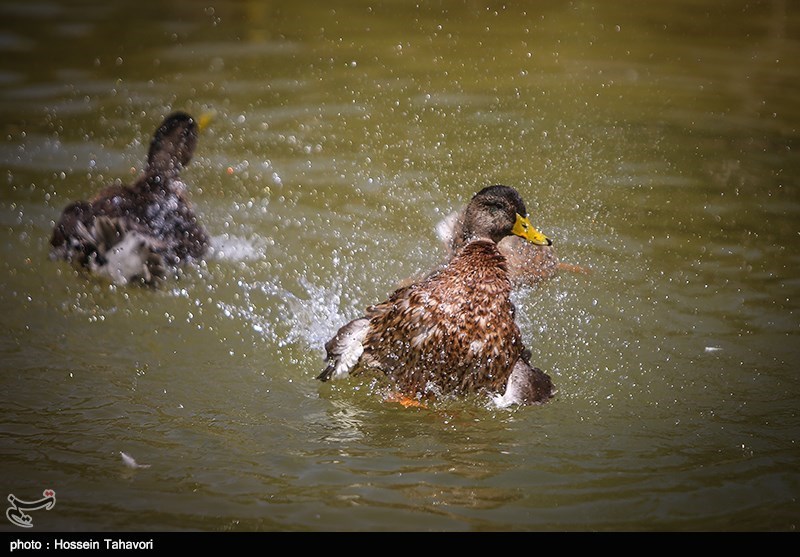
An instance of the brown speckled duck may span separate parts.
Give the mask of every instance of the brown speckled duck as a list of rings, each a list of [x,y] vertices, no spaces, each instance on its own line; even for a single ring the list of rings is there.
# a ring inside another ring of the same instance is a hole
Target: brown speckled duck
[[[543,403],[553,396],[553,386],[549,376],[529,363],[530,353],[524,346],[519,328],[515,321],[515,308],[510,299],[511,289],[505,258],[498,249],[498,242],[512,234],[534,243],[547,243],[547,239],[535,230],[525,216],[524,203],[515,189],[504,186],[492,186],[483,189],[474,196],[463,214],[463,242],[447,265],[419,281],[396,290],[386,301],[368,308],[365,315],[343,326],[326,345],[328,366],[317,378],[323,381],[354,374],[366,368],[377,368],[392,380],[399,393],[418,400],[444,394],[488,393],[495,396],[495,402],[500,405]]]
[[[197,218],[186,196],[186,186],[180,179],[181,170],[190,162],[197,144],[199,131],[211,118],[205,115],[199,122],[185,112],[174,112],[165,118],[156,131],[151,142],[146,166],[141,176],[131,185],[114,184],[105,188],[90,201],[78,201],[66,206],[54,228],[51,240],[51,259],[63,259],[100,276],[104,276],[119,284],[134,282],[153,284],[166,276],[167,272],[190,260],[201,258],[209,249],[209,237]]]

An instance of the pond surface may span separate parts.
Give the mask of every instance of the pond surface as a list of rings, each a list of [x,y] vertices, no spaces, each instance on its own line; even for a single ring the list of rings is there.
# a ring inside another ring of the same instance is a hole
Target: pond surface
[[[35,530],[795,530],[800,520],[800,102],[800,12],[791,2],[444,2],[420,5],[398,2],[118,1],[57,1],[0,2],[0,269],[1,495],[34,500],[48,487],[58,494],[55,508],[33,512]],[[366,380],[319,383],[324,342],[346,321],[389,294],[401,279],[431,270],[444,256],[434,225],[483,186],[509,184],[523,193],[535,225],[552,238],[562,260],[592,269],[588,275],[569,273],[514,293],[519,322],[536,364],[552,376],[559,394],[545,406],[500,410],[481,400],[445,401],[420,409],[385,401]],[[173,109],[217,113],[183,178],[214,243],[214,254],[159,290],[111,286],[47,259],[51,229],[63,207],[118,179],[130,182],[141,169],[150,136],[163,117]],[[119,454],[124,452],[149,468],[128,468]]]

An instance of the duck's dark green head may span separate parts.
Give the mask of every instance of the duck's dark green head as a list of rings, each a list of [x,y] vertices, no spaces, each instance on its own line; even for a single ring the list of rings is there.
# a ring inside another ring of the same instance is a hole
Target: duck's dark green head
[[[474,196],[467,207],[464,216],[464,236],[466,240],[473,238],[488,238],[497,243],[505,236],[516,235],[538,245],[551,245],[552,241],[532,226],[527,216],[527,212],[524,202],[518,192],[513,188],[501,185],[495,185],[484,188]]]
[[[211,119],[211,115],[203,115],[197,120],[185,112],[178,111],[167,116],[156,131],[151,142],[148,157],[148,165],[151,170],[162,173],[169,173],[176,172],[189,163],[197,145],[199,132]]]

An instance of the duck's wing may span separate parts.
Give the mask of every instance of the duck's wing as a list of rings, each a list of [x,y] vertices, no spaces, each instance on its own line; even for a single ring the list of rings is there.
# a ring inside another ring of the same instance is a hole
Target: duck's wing
[[[435,230],[438,237],[448,251],[449,257],[455,252],[455,239],[462,234],[462,216],[461,212],[453,212],[448,215],[437,224]]]
[[[344,377],[356,366],[364,351],[363,342],[369,327],[370,320],[364,317],[354,320],[341,327],[333,338],[325,344],[328,365],[325,369],[317,378],[322,381]]]
[[[54,260],[63,259],[69,261],[83,262],[87,255],[84,244],[92,240],[84,222],[90,220],[91,208],[90,203],[79,201],[70,204],[63,210],[58,221],[55,225],[52,232],[50,258]]]

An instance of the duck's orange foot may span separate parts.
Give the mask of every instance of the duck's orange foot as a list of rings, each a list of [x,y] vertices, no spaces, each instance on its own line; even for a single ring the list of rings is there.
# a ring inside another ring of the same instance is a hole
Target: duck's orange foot
[[[388,402],[395,402],[400,404],[405,408],[413,407],[416,408],[427,408],[426,404],[420,401],[409,397],[400,393],[394,391],[390,391],[385,397],[384,400]]]

